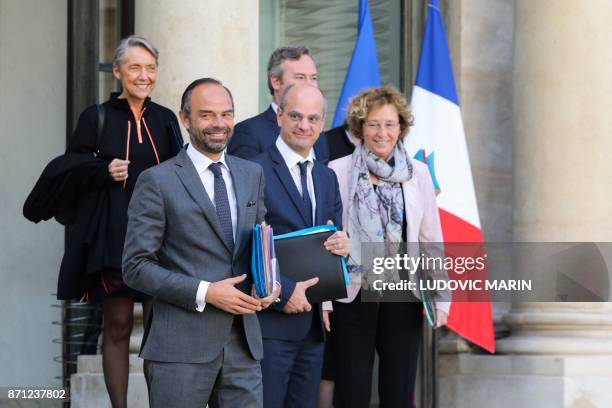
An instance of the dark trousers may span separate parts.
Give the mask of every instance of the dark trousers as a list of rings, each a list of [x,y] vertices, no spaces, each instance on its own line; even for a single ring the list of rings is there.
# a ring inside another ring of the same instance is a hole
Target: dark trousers
[[[270,339],[263,338],[264,358],[261,363],[263,379],[264,408],[314,408],[316,404],[323,361],[324,344],[320,337],[309,333],[305,339],[297,341]]]
[[[368,408],[370,404],[373,367],[375,351],[379,354],[379,375],[378,388],[381,408],[407,408],[413,406],[417,364],[421,341],[422,321],[422,306],[419,302],[391,303],[362,303],[359,295],[351,304],[334,302],[332,335],[335,371],[334,408]]]

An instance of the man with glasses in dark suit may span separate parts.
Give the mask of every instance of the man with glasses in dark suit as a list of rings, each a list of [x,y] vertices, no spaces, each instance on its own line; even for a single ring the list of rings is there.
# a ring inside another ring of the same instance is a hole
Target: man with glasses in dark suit
[[[296,84],[286,87],[280,97],[277,119],[280,129],[279,136],[268,150],[252,159],[263,167],[266,183],[264,196],[267,210],[266,222],[273,227],[275,234],[282,234],[330,222],[341,228],[342,205],[335,174],[317,160],[313,160],[313,146],[319,137],[325,118],[325,98],[317,87],[307,84]],[[262,328],[264,355],[262,365],[264,392],[264,407],[269,408],[310,408],[315,406],[322,369],[325,334],[330,327],[321,303],[309,303],[306,289],[318,283],[318,277],[297,283],[281,274],[282,291],[278,302],[264,312],[258,314]],[[325,248],[336,255],[348,256],[349,241],[345,233],[339,230],[325,241]]]

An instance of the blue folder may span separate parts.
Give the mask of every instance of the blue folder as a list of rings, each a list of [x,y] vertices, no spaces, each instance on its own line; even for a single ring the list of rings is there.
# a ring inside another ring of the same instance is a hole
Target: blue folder
[[[274,249],[273,238],[273,232],[272,228],[263,223],[253,226],[251,270],[253,281],[257,295],[262,298],[268,296],[275,290],[277,279],[276,275],[278,268]]]

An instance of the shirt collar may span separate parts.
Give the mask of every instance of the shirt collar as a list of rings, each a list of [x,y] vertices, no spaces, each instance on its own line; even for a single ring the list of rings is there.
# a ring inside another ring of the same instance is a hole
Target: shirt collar
[[[275,102],[271,102],[271,106],[275,114],[278,114],[278,111],[279,107]]]
[[[198,151],[190,144],[188,144],[186,152],[189,157],[195,166],[196,170],[199,175],[203,173],[214,161],[205,155]],[[226,155],[224,150],[218,162],[222,163],[223,166],[229,171],[226,161]]]
[[[308,156],[305,158],[300,155],[288,146],[284,140],[279,136],[278,136],[275,144],[287,166],[290,169],[297,165],[299,163],[305,160],[313,164],[313,159],[312,148],[309,152]]]
[[[352,136],[348,129],[345,129],[345,135],[347,140],[354,146],[358,145],[357,144],[355,140]]]

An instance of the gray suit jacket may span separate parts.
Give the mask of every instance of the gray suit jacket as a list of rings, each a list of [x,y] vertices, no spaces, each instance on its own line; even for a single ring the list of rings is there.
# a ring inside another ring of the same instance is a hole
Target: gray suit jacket
[[[202,313],[196,311],[196,291],[201,280],[213,282],[247,273],[248,278],[237,287],[246,293],[250,293],[251,281],[250,268],[251,238],[253,224],[263,222],[266,211],[263,198],[264,186],[263,170],[259,165],[230,155],[226,156],[235,191],[238,217],[235,243],[233,253],[224,241],[216,211],[186,150],[182,149],[177,156],[143,172],[139,177],[128,210],[128,224],[123,256],[123,276],[127,285],[154,297],[152,319],[141,350],[141,358],[165,362],[200,363],[209,362],[219,355],[229,339],[234,316],[208,304]],[[255,314],[241,316],[252,358],[260,360],[263,356],[261,331]]]

